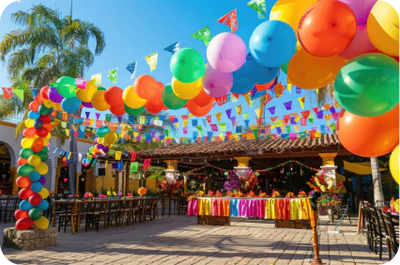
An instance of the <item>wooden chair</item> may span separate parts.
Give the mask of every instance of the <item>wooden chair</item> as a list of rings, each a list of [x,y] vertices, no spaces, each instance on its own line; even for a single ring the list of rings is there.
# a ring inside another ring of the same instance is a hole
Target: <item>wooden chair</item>
[[[117,227],[119,226],[120,213],[121,209],[121,200],[117,199],[113,199],[108,201],[108,209],[107,207],[108,213],[108,226],[112,226],[113,220],[114,220]]]
[[[153,216],[152,216],[154,205],[153,206],[154,199],[152,198],[144,198],[143,201],[143,207],[142,211],[143,215],[143,220],[146,221],[147,217],[148,216],[151,222],[153,220]]]
[[[106,200],[95,200],[93,201],[87,201],[86,203],[88,204],[86,210],[85,231],[87,231],[91,224],[93,230],[94,226],[96,226],[96,231],[98,231],[99,226],[101,217],[103,217],[104,224],[104,228],[108,227],[107,226],[108,220],[107,215],[108,217],[108,209],[107,211],[108,201]]]
[[[180,215],[182,210],[182,213],[187,214],[188,206],[188,202],[186,197],[185,196],[181,196],[179,197],[178,206],[178,215]]]
[[[364,225],[365,229],[362,231],[366,233],[368,245],[370,250],[372,251],[373,246],[372,243],[372,237],[371,220],[370,215],[366,205],[364,201],[362,201],[361,204],[361,209],[363,217]]]
[[[163,196],[162,194],[161,199],[161,204],[162,210],[161,214],[163,217],[166,213],[166,208],[168,208],[168,216],[170,216],[171,212],[171,197],[169,196]]]
[[[18,207],[19,199],[16,197],[6,196],[8,197],[2,197],[0,200],[0,220],[3,220],[4,218],[4,222],[5,224],[13,218],[15,221],[14,214]]]
[[[129,225],[132,208],[131,207],[131,200],[129,200],[126,198],[122,199],[121,198],[120,206],[120,210],[119,221],[122,226],[125,224]]]
[[[382,232],[381,220],[380,220],[378,212],[375,207],[369,206],[368,205],[367,209],[369,212],[371,220],[371,227],[373,232],[372,235],[372,243],[374,246],[376,255],[378,251],[377,245],[379,244],[379,257],[380,261],[382,258],[383,246],[383,240],[381,239],[386,239],[386,233],[385,235],[383,230]]]
[[[136,218],[138,218],[138,219],[141,224],[142,220],[142,216],[143,202],[144,201],[141,197],[140,199],[137,198],[133,199],[132,210],[132,221],[134,225],[136,222]]]
[[[159,212],[158,203],[160,202],[160,198],[158,197],[156,198],[154,198],[153,207],[153,219],[157,219],[155,218],[159,219]]]
[[[398,251],[398,248],[399,244],[398,239],[399,235],[398,230],[396,231],[396,227],[398,229],[399,221],[399,217],[393,215],[388,212],[388,213],[381,211],[381,215],[383,220],[383,222],[387,231],[386,238],[386,243],[388,247],[388,252],[390,261],[394,256],[395,256]]]
[[[65,201],[59,202],[55,204],[56,210],[56,214],[58,217],[58,231],[60,231],[62,227],[63,229],[64,227],[64,233],[66,233],[67,226],[71,226],[71,230],[73,234],[75,232],[74,225],[74,220],[76,212],[76,205],[75,200],[71,201]]]

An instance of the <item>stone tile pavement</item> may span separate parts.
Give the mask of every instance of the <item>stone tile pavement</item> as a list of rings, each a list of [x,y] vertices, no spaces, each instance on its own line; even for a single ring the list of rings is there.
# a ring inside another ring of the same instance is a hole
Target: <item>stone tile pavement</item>
[[[57,245],[31,251],[20,251],[2,247],[3,254],[11,261],[17,264],[55,264],[59,265],[68,264],[81,264],[85,265],[98,264],[183,264],[268,264],[284,265],[311,264],[312,255],[311,238],[311,230],[275,228],[274,223],[270,221],[234,220],[231,226],[222,227],[212,226],[198,226],[195,217],[177,216],[173,216],[124,227],[115,227],[86,232],[82,231],[76,234],[59,232]],[[387,260],[387,255],[383,254],[385,260],[380,261],[375,253],[370,253],[367,245],[365,236],[356,234],[356,219],[350,226],[347,221],[339,228],[345,232],[335,235],[326,231],[334,229],[331,225],[320,225],[321,258],[325,264],[384,264]],[[14,224],[0,224],[0,234],[2,238],[3,229]]]

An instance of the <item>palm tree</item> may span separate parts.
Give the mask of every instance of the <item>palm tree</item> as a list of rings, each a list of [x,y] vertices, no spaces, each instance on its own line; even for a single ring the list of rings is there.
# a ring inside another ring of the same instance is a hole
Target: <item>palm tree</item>
[[[372,157],[370,158],[371,162],[372,176],[374,195],[374,203],[378,206],[383,206],[384,200],[383,192],[382,187],[382,180],[379,166],[379,162],[378,157]]]
[[[72,19],[72,4],[71,7],[71,15],[63,17],[56,11],[43,5],[35,5],[27,12],[23,11],[19,11],[11,15],[11,18],[14,23],[22,27],[7,34],[0,44],[0,59],[3,63],[7,61],[7,70],[11,80],[22,80],[26,83],[25,90],[25,94],[30,94],[29,87],[42,87],[52,83],[62,76],[70,76],[75,78],[82,77],[88,68],[93,64],[95,55],[100,55],[105,47],[105,40],[103,32],[96,26],[92,23],[76,19]],[[71,193],[75,193],[75,180],[77,173],[76,157],[77,147],[75,136],[71,133],[70,140],[70,149],[71,154],[70,175]],[[0,108],[0,119],[3,112],[3,117],[8,116],[4,110],[11,102],[16,103],[15,111],[28,111],[28,105],[32,97],[22,102],[14,102],[19,100],[15,99],[5,104],[2,98]],[[95,46],[94,55],[89,47],[89,40],[95,39]],[[59,127],[58,129],[59,134],[63,132]],[[18,127],[22,129],[23,125]]]

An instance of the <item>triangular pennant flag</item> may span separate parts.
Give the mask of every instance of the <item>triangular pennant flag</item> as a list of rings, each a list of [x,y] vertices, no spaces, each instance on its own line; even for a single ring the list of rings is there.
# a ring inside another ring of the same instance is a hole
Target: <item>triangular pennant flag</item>
[[[101,73],[93,75],[92,74],[91,79],[92,83],[97,87],[101,86],[102,82],[102,77]]]
[[[324,118],[327,120],[325,121],[329,121],[332,117],[332,115],[331,114],[327,114],[325,116],[324,114]]]
[[[325,110],[326,111],[328,111],[330,108],[330,104],[324,104],[323,107]]]
[[[237,116],[232,116],[234,117],[230,117],[231,123],[232,121],[232,126],[235,127],[236,117]]]
[[[76,78],[75,80],[77,87],[77,88],[85,90],[83,89],[86,89],[86,86],[87,82],[83,79],[85,78],[80,77],[82,78]]]
[[[263,99],[263,105],[265,105],[269,103],[272,99],[272,96],[267,92],[266,91],[265,96]],[[261,102],[260,103],[261,105]]]
[[[288,102],[283,103],[285,108],[287,109],[285,110],[291,110],[292,106],[292,101],[288,101]]]
[[[117,83],[117,76],[118,68],[114,68],[116,69],[109,70],[109,75],[107,76],[111,81],[114,85],[115,84]]]
[[[284,116],[283,120],[286,125],[290,120],[290,115],[284,115]]]
[[[257,108],[259,109],[255,109],[255,112],[258,118],[260,118],[261,114],[261,108]]]
[[[100,113],[95,113],[95,114],[97,121],[100,117]]]
[[[323,110],[319,111],[318,111],[317,115],[317,119],[323,119]]]
[[[211,123],[212,119],[212,116],[211,115],[207,115],[206,118],[207,122],[210,123]]]
[[[296,94],[301,94],[301,88],[297,87],[296,88]]]
[[[135,173],[139,172],[138,171],[139,162],[138,164],[138,162],[131,162],[130,165],[130,172]]]
[[[91,113],[87,111],[88,112],[85,112],[86,119],[87,118],[89,118],[90,114]]]
[[[273,123],[279,116],[270,116],[272,117],[269,117]]]
[[[172,44],[169,46],[165,48],[164,49],[164,50],[169,52],[173,54],[179,50],[180,48],[180,42],[175,42],[177,43]]]
[[[305,110],[307,111],[302,111],[301,113],[304,119],[307,119],[308,118],[310,114],[310,110]]]
[[[135,61],[131,63],[127,65],[126,64],[126,69],[131,73],[130,80],[133,80],[135,76],[136,72],[137,65],[137,61]]]
[[[283,96],[283,92],[285,88],[281,83],[279,83],[274,86],[275,97],[278,98],[282,96]]]
[[[219,123],[218,126],[221,131],[226,131],[226,124],[224,123]]]
[[[11,98],[14,95],[13,90],[11,87],[2,87],[3,93],[4,98],[7,99]]]
[[[238,101],[238,97],[233,93],[229,94],[231,95],[230,98],[231,102],[235,103],[236,102]]]
[[[310,114],[308,118],[308,121],[312,123],[313,123],[314,119],[314,117],[313,113],[310,112]]]
[[[241,115],[242,111],[242,105],[237,105],[236,108],[237,115]]]
[[[251,94],[249,93],[245,94],[244,96],[248,105],[250,106],[251,102],[250,104],[251,98]]]
[[[158,52],[154,52],[156,53],[153,53],[145,57],[145,59],[150,68],[150,70],[152,73],[155,69],[156,71],[157,66],[158,56]]]
[[[329,109],[332,114],[335,113],[336,113],[335,107],[333,106],[331,106],[330,109]]]
[[[265,0],[252,0],[248,2],[247,5],[257,12],[259,20],[260,19],[265,19],[267,14],[266,9]]]
[[[17,96],[23,101],[24,101],[24,88],[22,87],[17,87],[19,88],[14,88],[13,91],[13,93]]]
[[[38,95],[39,91],[40,90],[36,88],[32,88],[30,89],[33,97],[34,98]]]
[[[231,28],[231,32],[234,33],[235,33],[236,30],[238,30],[238,28],[237,13],[236,9],[234,9],[219,19],[218,18],[218,22],[223,24]]]
[[[244,113],[243,114],[243,118],[244,120],[248,120],[249,119],[248,116],[248,112]]]
[[[215,98],[216,101],[219,106],[221,106],[225,104],[226,102],[227,104],[227,96],[229,95],[225,95],[225,96],[217,98]]]
[[[221,113],[217,113],[215,114],[218,122],[218,124],[221,120]]]
[[[318,107],[314,107],[313,110],[315,114],[318,114],[319,110],[319,108]]]
[[[150,167],[151,165],[151,163],[152,159],[150,158],[146,159],[145,158],[143,165],[143,169],[144,171]]]
[[[250,120],[246,119],[244,120],[246,127],[249,127],[249,124]]]
[[[211,40],[212,37],[211,34],[210,30],[208,26],[207,26],[202,29],[191,35],[191,37],[201,41],[207,46]]]
[[[230,109],[232,108],[228,109],[225,111],[228,118],[231,118],[231,113],[232,109]]]
[[[302,109],[304,109],[305,101],[305,96],[301,97],[297,99],[299,102]]]
[[[335,121],[337,121],[340,114],[341,113],[332,113],[332,116]]]
[[[214,132],[218,132],[218,128],[216,124],[210,124],[211,130]]]
[[[299,125],[293,125],[294,130],[297,132],[299,131]]]
[[[292,84],[291,83],[287,83],[287,88],[290,94],[291,94],[292,86]]]
[[[272,115],[276,114],[275,113],[275,110],[276,106],[271,106],[273,107],[269,107],[268,110],[271,114]]]
[[[255,101],[256,100],[250,100],[250,103],[249,105],[252,109],[254,107]]]

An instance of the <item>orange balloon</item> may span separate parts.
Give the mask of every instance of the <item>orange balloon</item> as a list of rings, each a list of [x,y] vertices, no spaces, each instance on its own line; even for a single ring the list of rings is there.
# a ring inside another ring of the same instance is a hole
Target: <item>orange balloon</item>
[[[204,90],[203,88],[198,95],[193,99],[192,99],[198,106],[203,107],[207,105],[214,100],[213,99],[213,98],[207,94]]]
[[[165,106],[162,101],[162,99],[161,92],[158,92],[155,97],[150,100],[147,101],[145,105],[146,110],[150,113],[155,114],[156,114],[162,111],[165,107]]]
[[[21,157],[17,160],[18,167],[19,166],[29,163],[28,162],[28,160]]]
[[[104,97],[105,91],[106,90],[97,90],[93,95],[91,99],[91,102],[94,108],[99,111],[104,111],[108,110],[111,106],[106,102]]]
[[[32,128],[28,128],[23,131],[23,136],[26,138],[30,138],[34,136],[35,136],[36,132],[36,130],[33,126]]]
[[[337,124],[337,131],[340,142],[347,150],[357,155],[365,157],[377,157],[391,153],[399,143],[399,104],[394,109],[382,115],[374,117],[368,117],[358,116],[344,110],[341,111]]]
[[[120,116],[118,115],[122,115],[126,113],[123,102],[121,105],[112,106],[110,109],[110,112],[115,115]]]
[[[29,177],[23,177],[21,176],[16,179],[16,185],[21,188],[26,188],[30,186],[32,182],[29,179]]]
[[[108,88],[107,88],[104,94],[104,98],[107,103],[111,106],[121,106],[122,104],[122,109],[124,103],[122,97],[123,92],[122,89],[116,86],[112,86]],[[117,115],[116,113],[115,115]],[[111,108],[110,109],[111,111]]]
[[[29,105],[29,109],[35,112],[38,112],[38,109],[40,105],[41,104],[35,101],[32,101]]]
[[[54,126],[50,123],[46,124],[45,125],[44,123],[43,128],[46,128],[50,133],[52,131],[53,127]]]
[[[41,88],[40,93],[43,99],[49,100],[48,94],[48,90],[51,88],[48,86],[44,86],[46,87]]]
[[[202,107],[197,105],[195,101],[194,103],[194,100],[189,100],[187,104],[187,109],[188,107],[189,112],[195,116],[200,117],[207,115],[211,110],[213,105],[213,100],[212,100],[206,105]]]
[[[276,80],[277,79],[274,79],[268,83],[264,84],[257,84],[255,85],[258,92],[259,91],[264,91],[270,88],[272,85]]]
[[[40,152],[43,148],[43,139],[41,138],[36,138],[33,142],[31,147],[32,151],[36,152]]]
[[[142,75],[137,78],[136,79],[134,83],[134,90],[137,95],[141,98],[144,99],[149,100],[155,97],[157,94],[159,88],[159,84],[158,83],[152,76],[146,75]]]
[[[288,67],[288,76],[293,84],[300,88],[309,89],[313,89],[320,88],[331,83],[335,80],[336,75],[343,65],[346,63],[347,59],[341,57],[337,55],[330,57],[317,57],[308,53],[303,49],[299,49],[295,54],[290,61]]]
[[[342,2],[335,0],[322,0],[312,5],[305,13],[301,19],[298,28],[298,32],[299,40],[303,48],[312,55],[320,57],[327,57],[337,55],[346,49],[351,43],[357,31],[357,20],[351,8]]]

